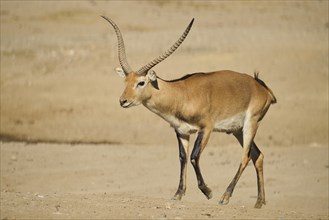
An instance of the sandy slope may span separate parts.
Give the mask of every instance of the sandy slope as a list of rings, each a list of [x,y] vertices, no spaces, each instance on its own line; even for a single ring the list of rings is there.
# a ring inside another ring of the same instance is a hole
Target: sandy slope
[[[94,143],[89,145],[41,144],[27,144],[15,142],[1,142],[1,218],[170,218],[316,218],[328,218],[328,1],[241,2],[211,1],[177,2],[157,1],[127,1],[123,2],[83,1],[1,1],[1,21],[0,136],[2,140],[89,143]],[[220,134],[213,134],[202,161],[205,179],[214,192],[214,198],[208,202],[197,188],[193,171],[189,166],[188,192],[182,202],[173,202],[169,199],[175,191],[178,181],[179,166],[175,135],[167,123],[141,106],[125,110],[120,108],[118,100],[123,89],[122,80],[112,70],[118,65],[116,39],[113,29],[98,15],[107,15],[116,21],[123,32],[129,61],[132,67],[138,68],[164,51],[176,40],[191,19],[195,17],[195,23],[187,39],[173,55],[154,69],[164,79],[174,79],[193,72],[229,69],[252,74],[254,70],[259,70],[262,78],[274,92],[278,99],[278,104],[272,106],[262,123],[255,140],[265,153],[267,205],[261,211],[252,208],[256,198],[256,182],[253,168],[249,167],[239,183],[231,202],[228,206],[217,206],[218,199],[235,173],[241,156],[241,151],[232,137]]]

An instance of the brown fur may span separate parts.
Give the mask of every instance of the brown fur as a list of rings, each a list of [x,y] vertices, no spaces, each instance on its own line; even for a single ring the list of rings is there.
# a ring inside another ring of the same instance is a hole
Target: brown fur
[[[118,39],[119,59],[122,69],[118,68],[116,70],[119,75],[125,77],[126,87],[120,99],[121,106],[127,108],[141,104],[167,121],[175,130],[179,145],[181,166],[180,183],[174,199],[180,199],[185,194],[186,186],[186,166],[190,134],[199,132],[193,148],[190,159],[195,171],[199,187],[209,200],[212,196],[212,192],[204,182],[199,165],[200,155],[207,144],[212,131],[231,133],[237,138],[243,148],[243,153],[239,169],[220,200],[220,204],[227,204],[240,177],[250,160],[254,163],[257,174],[258,192],[258,197],[255,207],[260,208],[265,202],[265,198],[263,174],[263,155],[253,141],[257,131],[259,123],[265,115],[271,104],[275,103],[276,99],[273,93],[262,80],[260,80],[257,73],[252,77],[248,75],[226,70],[207,73],[199,73],[187,75],[177,80],[167,81],[158,78],[152,68],[172,54],[184,40],[191,29],[194,19],[190,23],[178,41],[166,52],[136,72],[132,71],[127,61],[121,32],[115,23],[110,19],[103,16],[114,28]]]
[[[166,81],[159,78],[149,77],[148,74],[142,75],[132,72],[125,77],[126,88],[120,98],[120,102],[123,107],[129,107],[142,104],[150,110],[169,122],[176,132],[180,148],[181,172],[180,179],[180,183],[174,199],[181,199],[185,193],[186,187],[186,154],[188,154],[189,135],[198,131],[198,137],[195,143],[191,156],[191,162],[195,169],[200,190],[205,194],[208,199],[212,198],[212,193],[203,180],[199,166],[199,158],[208,141],[212,131],[219,131],[228,133],[232,133],[237,137],[243,148],[243,154],[240,166],[235,176],[220,200],[220,204],[227,204],[242,173],[251,159],[253,160],[257,174],[258,192],[258,197],[255,207],[260,208],[265,202],[265,198],[263,174],[263,155],[259,150],[253,140],[260,122],[271,105],[275,103],[276,99],[273,93],[262,80],[260,80],[257,73],[254,78],[246,74],[237,73],[237,72],[225,70],[215,72],[190,74],[176,80]]]
[[[176,116],[181,120],[185,122],[189,122],[202,128],[206,126],[212,126],[215,122],[232,116],[241,112],[246,112],[249,108],[255,114],[262,112],[273,102],[273,97],[271,92],[267,88],[263,86],[250,76],[231,71],[219,71],[208,73],[191,75],[183,79],[171,81],[166,81],[158,79],[158,84],[159,90],[154,89],[151,85],[148,85],[145,92],[141,98],[144,105],[151,110],[164,114]],[[131,81],[141,76],[130,76]],[[130,82],[128,85],[134,84]],[[254,106],[250,105],[254,102]]]

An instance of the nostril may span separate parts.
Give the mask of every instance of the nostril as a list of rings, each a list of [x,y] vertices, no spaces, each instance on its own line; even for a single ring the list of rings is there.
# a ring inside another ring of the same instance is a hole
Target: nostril
[[[120,104],[121,106],[125,104],[126,102],[127,104],[127,100],[125,99],[120,99]]]

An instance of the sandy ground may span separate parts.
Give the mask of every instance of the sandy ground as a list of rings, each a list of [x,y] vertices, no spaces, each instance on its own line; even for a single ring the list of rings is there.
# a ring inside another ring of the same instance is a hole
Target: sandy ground
[[[201,161],[201,165],[206,182],[213,191],[214,197],[210,201],[199,191],[192,166],[188,165],[187,195],[180,201],[170,200],[178,186],[179,164],[176,146],[101,145],[33,144],[15,143],[1,143],[1,218],[30,218],[57,219],[72,218],[76,219],[85,218],[110,218],[173,219],[190,219],[194,218],[203,219],[214,218],[235,219],[328,219],[328,146],[302,146],[286,148],[267,148],[263,150],[267,158],[265,164],[265,176],[267,205],[259,210],[253,208],[257,196],[256,177],[253,166],[249,166],[242,177],[229,204],[225,206],[218,205],[218,201],[237,169],[241,152],[240,148],[234,145],[219,147],[209,146],[204,153]]]
[[[1,181],[1,219],[100,218],[183,219],[197,218],[250,219],[260,218],[283,219],[328,219],[328,27],[328,1],[239,2],[213,1],[176,2],[158,1],[46,1],[1,1],[1,66],[0,93]],[[252,74],[255,69],[278,97],[278,104],[272,106],[262,123],[256,137],[256,141],[265,155],[265,180],[267,205],[258,211],[252,208],[256,200],[256,175],[251,165],[244,173],[229,204],[225,206],[217,205],[218,201],[237,169],[242,152],[233,137],[221,134],[212,135],[209,145],[202,156],[201,165],[207,184],[213,189],[214,198],[208,201],[197,188],[194,172],[189,164],[187,193],[182,201],[176,202],[170,200],[178,185],[179,171],[178,151],[174,132],[167,123],[141,106],[131,109],[121,109],[118,100],[124,87],[122,80],[112,70],[118,66],[116,37],[113,30],[99,15],[107,15],[117,22],[123,33],[130,65],[137,69],[166,50],[180,35],[193,16],[195,23],[187,39],[173,55],[154,69],[161,78],[174,79],[193,72],[227,69]]]

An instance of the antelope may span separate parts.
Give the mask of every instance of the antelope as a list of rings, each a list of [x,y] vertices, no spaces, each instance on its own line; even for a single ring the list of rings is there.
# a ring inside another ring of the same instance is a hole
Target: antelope
[[[212,199],[212,192],[203,179],[199,165],[200,156],[206,146],[212,131],[233,134],[243,148],[242,158],[237,172],[219,201],[222,205],[228,204],[229,200],[240,177],[250,160],[252,160],[257,174],[258,197],[254,208],[261,208],[265,201],[263,166],[264,157],[254,141],[255,135],[260,122],[272,104],[276,103],[276,99],[273,93],[259,77],[258,72],[254,73],[254,77],[233,71],[225,70],[206,73],[197,73],[186,75],[181,78],[173,80],[165,80],[159,77],[152,68],[171,55],[181,44],[188,34],[194,22],[193,18],[179,39],[163,54],[136,71],[132,70],[128,63],[125,51],[124,41],[120,30],[113,20],[104,16],[100,16],[111,24],[116,33],[118,44],[118,56],[121,68],[116,68],[116,72],[123,78],[126,86],[119,100],[121,107],[128,108],[142,104],[148,109],[168,122],[175,130],[178,142],[180,166],[180,179],[177,191],[174,195],[173,200],[180,200],[186,191],[187,162],[190,134],[198,133],[191,153],[190,160],[195,172],[199,189],[208,199]]]

